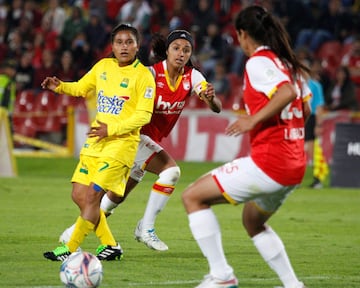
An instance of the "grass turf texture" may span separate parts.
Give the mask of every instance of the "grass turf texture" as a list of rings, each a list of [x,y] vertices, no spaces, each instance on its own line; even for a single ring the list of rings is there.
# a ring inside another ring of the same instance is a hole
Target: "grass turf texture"
[[[62,287],[59,277],[60,262],[52,262],[43,258],[42,253],[56,247],[59,236],[63,229],[73,223],[78,215],[78,210],[71,200],[71,185],[69,181],[78,159],[42,159],[18,158],[19,178],[0,178],[1,227],[0,232],[0,287],[34,287],[39,288]],[[307,171],[302,187],[292,194],[274,217],[269,222],[282,238],[297,274],[310,287],[322,288],[341,287],[360,287],[360,193],[359,189],[340,189],[327,187],[317,190],[307,188],[311,181],[311,171]],[[166,208],[158,217],[156,225],[158,236],[169,245],[170,250],[166,252],[156,252],[135,241],[133,235],[134,228],[143,213],[154,176],[148,173],[142,182],[108,220],[116,239],[121,243],[125,256],[121,262],[103,262],[104,276],[101,287],[170,287],[183,288],[196,286],[208,271],[207,264],[191,235],[188,225],[187,218],[179,196],[186,186],[203,173],[216,166],[216,163],[193,163],[179,162],[182,172],[182,177]],[[241,214],[242,206],[221,205],[213,207],[221,225],[225,251],[229,262],[234,268],[241,287],[271,287],[281,285],[275,274],[264,262],[245,233],[241,223]],[[94,234],[89,234],[82,246],[83,250],[93,253],[99,244]]]

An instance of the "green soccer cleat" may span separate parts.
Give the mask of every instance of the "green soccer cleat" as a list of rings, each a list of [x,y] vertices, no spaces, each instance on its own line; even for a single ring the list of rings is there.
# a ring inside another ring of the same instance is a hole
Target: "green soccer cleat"
[[[45,258],[54,261],[63,261],[68,258],[71,253],[69,250],[68,246],[64,244],[64,245],[58,247],[53,250],[54,251],[45,252],[43,255]]]
[[[96,250],[96,255],[99,260],[104,261],[121,260],[121,259],[123,256],[123,251],[118,243],[116,246],[104,245],[100,245]]]

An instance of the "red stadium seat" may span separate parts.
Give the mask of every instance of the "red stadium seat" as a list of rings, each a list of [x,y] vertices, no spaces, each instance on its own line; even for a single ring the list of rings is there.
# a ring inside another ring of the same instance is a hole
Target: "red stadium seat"
[[[55,107],[56,105],[56,110],[60,119],[60,123],[63,124],[67,124],[68,120],[68,109],[71,107],[75,108],[77,104],[79,99],[76,97],[69,96],[65,94],[59,94],[57,97]]]
[[[51,112],[55,111],[57,97],[58,97],[54,92],[46,90],[47,91],[42,91],[37,94],[35,99],[35,103],[34,110],[37,111],[46,111]]]
[[[14,109],[12,119],[12,123],[14,132],[26,136],[31,137],[35,137],[36,128],[33,117],[33,109],[35,100],[35,96],[33,90],[24,90],[17,93],[14,105]]]
[[[39,93],[36,97],[34,105],[35,122],[37,127],[37,132],[53,132],[60,131],[60,117],[57,115],[56,104],[57,95],[55,93],[46,90]]]
[[[339,41],[329,41],[322,44],[316,53],[316,56],[322,60],[322,63],[324,68],[329,74],[331,78],[334,78],[337,69],[340,65],[342,56],[342,52],[343,48],[342,43]]]
[[[14,105],[14,114],[16,113],[29,112],[33,110],[33,108],[35,100],[34,92],[31,90],[24,90],[17,93]]]
[[[86,100],[84,97],[78,97],[77,96],[75,109],[77,110],[79,117],[77,120],[83,123],[89,123],[90,119],[89,117],[89,113]]]
[[[60,118],[57,116],[52,115],[48,115],[45,119],[45,121],[41,123],[37,122],[36,121],[37,132],[59,132],[61,131],[61,127]]]
[[[36,134],[36,125],[32,117],[13,117],[12,121],[14,133],[29,137],[34,138]]]

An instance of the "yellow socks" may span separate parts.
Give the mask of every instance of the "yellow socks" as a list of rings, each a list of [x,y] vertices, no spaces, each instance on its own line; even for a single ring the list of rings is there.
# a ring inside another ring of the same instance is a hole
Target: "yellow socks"
[[[95,229],[96,236],[100,239],[101,244],[113,246],[116,246],[117,244],[111,231],[108,225],[104,211],[100,209],[100,217],[99,222],[96,228]]]
[[[67,245],[70,251],[71,252],[75,252],[84,240],[84,239],[90,232],[95,230],[96,235],[100,240],[101,244],[113,246],[116,246],[117,244],[109,227],[107,223],[106,217],[103,211],[100,209],[100,217],[99,222],[96,228],[94,224],[90,221],[86,220],[80,216],[77,219],[74,230],[69,241]]]
[[[88,235],[88,233],[94,230],[95,226],[93,223],[79,216],[75,224],[75,228],[67,245],[69,248],[70,252],[75,252],[81,244],[86,236]]]

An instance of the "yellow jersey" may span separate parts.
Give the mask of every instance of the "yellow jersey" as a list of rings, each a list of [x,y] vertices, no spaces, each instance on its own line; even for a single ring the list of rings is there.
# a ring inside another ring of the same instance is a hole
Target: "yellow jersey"
[[[137,58],[132,64],[122,67],[119,66],[116,58],[104,58],[95,64],[90,71],[83,76],[78,82],[63,82],[56,88],[55,92],[60,93],[64,93],[73,96],[85,96],[94,91],[96,95],[96,117],[91,126],[98,126],[97,121],[107,124],[108,137],[98,141],[98,137],[88,138],[80,152],[80,154],[98,157],[111,157],[131,167],[135,157],[139,140],[139,136],[141,127],[150,121],[154,105],[155,85],[154,77],[148,69]]]

